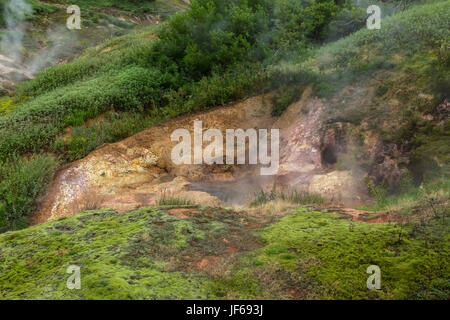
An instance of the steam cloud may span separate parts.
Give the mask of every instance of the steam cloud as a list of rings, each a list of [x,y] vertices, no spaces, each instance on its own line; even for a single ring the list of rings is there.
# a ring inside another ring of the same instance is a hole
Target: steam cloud
[[[4,34],[0,43],[0,49],[2,53],[12,59],[17,63],[21,63],[23,59],[23,39],[25,35],[25,26],[24,21],[27,15],[32,14],[32,8],[29,4],[22,0],[10,0],[5,3],[4,12],[4,19],[7,29],[6,33]]]
[[[4,33],[0,42],[0,53],[5,56],[13,60],[18,64],[24,64],[25,71],[31,74],[35,74],[40,71],[57,63],[62,57],[70,55],[77,43],[77,38],[76,33],[69,31],[63,26],[47,30],[47,34],[43,42],[47,44],[44,48],[36,52],[30,57],[26,59],[24,55],[24,50],[23,41],[25,36],[26,26],[26,18],[34,12],[32,8],[25,0],[10,0],[5,3],[4,10],[4,19],[7,29]]]
[[[28,63],[28,70],[31,74],[35,74],[42,70],[51,66],[57,63],[61,58],[65,56],[69,56],[74,50],[77,43],[77,36],[75,32],[71,32],[63,26],[59,26],[61,27],[51,30],[47,30],[46,40],[49,44],[48,46],[40,50],[33,55]]]

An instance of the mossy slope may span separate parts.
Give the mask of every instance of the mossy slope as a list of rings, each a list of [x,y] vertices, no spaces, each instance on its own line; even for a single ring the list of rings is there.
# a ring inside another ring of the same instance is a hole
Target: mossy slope
[[[448,232],[442,241],[430,243],[412,236],[411,231],[394,224],[372,224],[347,221],[332,214],[300,209],[278,221],[268,217],[256,217],[223,209],[198,207],[180,208],[169,207],[145,208],[123,215],[108,210],[87,212],[0,236],[0,298],[5,299],[206,299],[261,298],[284,299],[313,298],[363,299],[448,298],[450,273]],[[382,274],[382,290],[370,291],[366,288],[367,267],[373,264],[380,266]],[[81,266],[82,290],[66,289],[67,274],[65,269],[70,265]]]

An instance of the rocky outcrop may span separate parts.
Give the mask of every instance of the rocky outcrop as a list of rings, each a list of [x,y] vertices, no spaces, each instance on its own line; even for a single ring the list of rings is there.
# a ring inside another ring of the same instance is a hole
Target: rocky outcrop
[[[315,194],[320,194],[332,202],[339,203],[346,202],[347,204],[356,203],[362,200],[362,190],[364,190],[364,184],[359,177],[355,177],[350,170],[336,170],[323,174],[319,174],[312,176],[308,184],[308,192]]]
[[[35,223],[51,220],[88,209],[102,209],[111,208],[122,213],[142,206],[155,205],[164,197],[172,197],[203,205],[213,206],[226,204],[236,204],[236,199],[243,201],[249,195],[261,188],[269,189],[275,185],[282,188],[301,190],[320,194],[330,201],[349,205],[367,200],[367,179],[390,186],[398,184],[408,162],[407,153],[397,145],[383,143],[380,134],[364,119],[358,124],[342,121],[325,121],[330,106],[326,101],[312,96],[311,89],[307,88],[299,101],[291,105],[279,119],[271,117],[271,94],[258,96],[239,103],[202,113],[175,119],[144,131],[120,142],[100,147],[85,158],[63,168],[58,174],[39,210],[32,219]],[[209,165],[205,164],[175,165],[171,158],[171,150],[177,143],[170,140],[171,132],[181,128],[187,129],[193,137],[193,128],[195,120],[202,121],[202,131],[213,128],[225,133],[225,129],[280,128],[280,163],[277,175],[263,178],[259,175],[259,167],[247,165]]]
[[[81,211],[91,209],[110,208],[120,212],[125,212],[141,206],[155,205],[164,197],[176,198],[203,205],[214,206],[222,204],[218,198],[198,189],[191,189],[191,181],[224,181],[238,179],[245,175],[252,175],[253,170],[246,166],[218,165],[175,165],[171,160],[171,152],[176,143],[171,141],[170,136],[173,131],[180,128],[187,128],[192,134],[194,120],[203,121],[203,130],[215,128],[225,132],[226,129],[270,128],[274,120],[270,116],[270,103],[266,95],[249,99],[241,103],[207,112],[170,121],[158,126],[148,129],[120,142],[102,146],[84,158],[65,167],[58,173],[47,195],[32,220],[36,223],[52,220]]]

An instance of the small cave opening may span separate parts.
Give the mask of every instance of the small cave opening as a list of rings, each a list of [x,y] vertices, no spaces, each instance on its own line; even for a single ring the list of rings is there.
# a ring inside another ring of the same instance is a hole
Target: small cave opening
[[[336,163],[337,161],[337,151],[335,147],[331,146],[327,146],[322,150],[321,154],[322,164],[325,165],[332,165]]]

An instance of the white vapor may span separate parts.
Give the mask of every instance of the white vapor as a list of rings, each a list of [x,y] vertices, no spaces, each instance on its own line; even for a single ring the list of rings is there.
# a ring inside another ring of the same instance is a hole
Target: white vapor
[[[62,26],[53,30],[47,30],[46,42],[47,41],[49,45],[34,53],[30,60],[27,62],[28,70],[31,74],[34,74],[57,63],[62,58],[69,55],[73,52],[74,48],[77,44],[77,34],[68,30],[63,26]]]
[[[5,55],[12,59],[17,63],[21,63],[23,59],[23,43],[22,43],[25,33],[25,25],[24,23],[26,16],[32,13],[32,7],[23,0],[10,0],[5,3],[4,12],[4,20],[6,23],[7,30],[4,34],[0,43],[0,51]]]
[[[48,29],[46,36],[43,40],[46,45],[24,61],[24,48],[23,41],[26,30],[26,18],[33,13],[32,7],[24,0],[8,0],[4,6],[4,19],[7,29],[0,42],[0,54],[12,59],[17,65],[21,65],[27,73],[32,75],[59,62],[61,58],[71,55],[77,44],[77,34],[68,30],[63,26],[57,27],[52,29]]]

